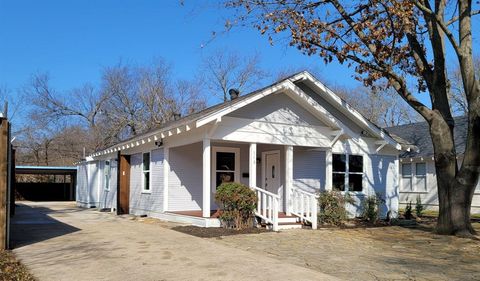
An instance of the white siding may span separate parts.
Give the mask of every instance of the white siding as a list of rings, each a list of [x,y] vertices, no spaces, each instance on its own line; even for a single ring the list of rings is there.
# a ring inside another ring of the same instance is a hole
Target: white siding
[[[195,210],[201,210],[202,202],[202,143],[196,143],[194,144],[172,148],[171,147],[169,154],[170,171],[168,179],[169,179],[169,201],[168,211]],[[210,202],[214,201],[213,194]]]
[[[398,183],[399,185],[397,170],[397,158],[393,156],[381,155],[370,155],[364,162],[366,167],[363,169],[366,171],[364,183],[364,188],[367,187],[366,195],[372,195],[378,192],[385,200],[385,204],[382,205],[381,216],[386,217],[387,212],[391,212],[391,216],[396,217],[398,213],[398,203],[399,205],[398,196]]]
[[[404,188],[401,184],[400,195],[400,203],[402,208],[405,208],[408,203],[412,201],[412,205],[415,205],[418,196],[422,203],[427,209],[432,210],[438,210],[438,203],[437,183],[435,167],[434,161],[430,159],[425,161],[427,170],[427,190],[423,192],[414,191]],[[471,212],[475,214],[480,214],[480,182],[479,182],[475,191],[472,201]],[[401,163],[399,171],[401,176]],[[410,162],[414,164],[418,162]],[[403,162],[406,163],[411,163],[409,162]],[[458,161],[461,162],[461,159]],[[414,166],[411,167],[414,169]]]
[[[100,200],[99,209],[116,209],[117,205],[116,199],[117,193],[117,159],[109,159],[111,168],[110,173],[109,188],[107,191],[105,184],[105,178],[104,173],[105,165],[105,161],[101,161],[103,168],[101,172],[101,179],[102,177],[101,186],[99,187],[100,193]]]
[[[98,186],[99,182],[98,178],[99,172],[99,165],[98,161],[93,161],[91,162],[83,162],[79,164],[78,169],[76,191],[76,197],[77,205],[84,207],[97,207],[99,202],[99,193]]]
[[[294,148],[293,159],[293,186],[301,189],[306,191],[316,193],[325,188],[326,175],[325,158],[325,151],[315,151],[303,150],[298,148]]]
[[[130,187],[130,213],[134,215],[147,215],[153,217],[162,212],[163,202],[163,167],[164,155],[163,149],[157,149],[150,152],[150,192],[142,192],[143,186],[143,173],[142,169],[143,153],[135,154],[131,156]]]

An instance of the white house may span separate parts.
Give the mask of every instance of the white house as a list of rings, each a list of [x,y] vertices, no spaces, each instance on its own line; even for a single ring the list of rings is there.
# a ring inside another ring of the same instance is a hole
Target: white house
[[[417,123],[387,128],[390,133],[398,136],[416,146],[419,150],[406,152],[400,156],[400,203],[403,208],[411,201],[413,206],[419,197],[421,202],[427,209],[434,210],[438,210],[438,200],[437,185],[433,145],[430,137],[428,124],[424,122]],[[467,133],[467,117],[454,117],[455,125],[454,135],[455,139],[456,150],[459,155],[458,162],[460,166],[465,148]],[[479,181],[474,194],[471,209],[471,213],[480,213],[480,183]]]
[[[365,196],[381,192],[387,201],[382,209],[384,216],[388,211],[393,217],[398,213],[399,190],[399,156],[402,146],[387,133],[367,120],[307,72],[301,72],[267,87],[171,122],[159,128],[95,153],[79,164],[77,188],[77,201],[79,206],[114,209],[120,214],[145,215],[162,219],[185,222],[201,226],[219,226],[219,221],[214,213],[217,208],[214,198],[216,187],[223,181],[234,181],[243,183],[255,190],[259,198],[256,215],[275,229],[280,229],[283,223],[299,221],[309,222],[316,228],[316,205],[315,192],[335,189],[352,192],[357,203],[349,210],[356,215],[361,211],[360,200]]]

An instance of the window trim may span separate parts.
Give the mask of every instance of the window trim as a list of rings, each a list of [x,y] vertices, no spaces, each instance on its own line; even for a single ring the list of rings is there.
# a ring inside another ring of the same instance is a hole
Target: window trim
[[[111,186],[111,160],[105,160],[103,166],[104,167],[103,172],[103,176],[104,184],[103,182],[104,190],[106,191],[110,191],[111,189],[110,184]],[[108,175],[106,172],[106,167],[108,166]],[[107,182],[107,176],[108,178],[108,185]],[[107,164],[108,162],[108,165]]]
[[[357,194],[362,194],[364,193],[365,181],[365,155],[358,153],[336,153],[332,152],[331,157],[331,169],[332,173],[331,177],[332,181],[331,186],[333,191],[334,187],[333,180],[333,175],[336,174],[343,174],[344,176],[344,182],[345,190],[341,191],[340,192],[344,193],[349,192]],[[351,174],[362,175],[362,190],[360,191],[349,190],[349,175]],[[349,160],[350,156],[361,156],[362,158],[362,172],[350,172],[349,169]],[[344,155],[346,159],[345,160],[345,171],[343,172],[338,172],[334,171],[333,159],[334,155]]]
[[[213,193],[216,193],[216,173],[219,171],[223,171],[221,170],[217,170],[216,167],[217,159],[216,154],[217,152],[221,152],[234,153],[235,155],[235,163],[234,178],[234,182],[236,182],[240,183],[240,148],[233,147],[213,146],[212,145],[211,160],[211,189]]]
[[[142,159],[141,166],[142,184],[142,188],[141,193],[149,194],[152,192],[151,189],[152,185],[151,176],[151,163],[152,165],[151,158],[151,151],[146,151],[148,152],[142,152],[141,155],[141,161]],[[149,154],[149,170],[144,170],[144,156],[145,154]],[[149,184],[148,189],[145,189],[145,172],[148,172],[149,182]]]
[[[409,188],[405,190],[401,190],[401,192],[423,193],[429,192],[428,191],[428,163],[426,162],[408,162],[406,163],[401,163],[401,169],[400,173],[401,179],[401,185],[400,185],[403,189],[404,183],[404,179],[409,179],[410,183]],[[425,175],[423,176],[417,176],[416,170],[417,166],[417,164],[425,164]],[[404,176],[403,171],[403,166],[406,165],[411,165],[411,170],[409,175]],[[421,188],[417,187],[417,178],[423,178],[425,179],[425,183],[424,187]]]

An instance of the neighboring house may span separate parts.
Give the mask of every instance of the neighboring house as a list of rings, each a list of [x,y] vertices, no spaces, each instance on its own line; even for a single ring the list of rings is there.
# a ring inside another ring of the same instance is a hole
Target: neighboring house
[[[399,154],[403,147],[387,133],[367,120],[307,72],[301,72],[267,87],[239,97],[233,96],[231,100],[166,124],[161,127],[93,154],[79,164],[77,192],[77,201],[80,206],[114,209],[119,213],[150,216],[162,219],[185,222],[201,226],[219,226],[219,222],[214,213],[218,207],[214,200],[216,188],[222,181],[236,181],[250,186],[258,194],[259,202],[256,214],[275,229],[279,229],[282,223],[300,220],[312,223],[312,227],[316,227],[316,205],[315,192],[334,189],[351,192],[356,202],[350,209],[352,215],[359,215],[361,211],[360,202],[364,196],[381,193],[387,201],[382,208],[382,215],[396,216],[398,211],[398,180]]]
[[[392,135],[396,135],[407,141],[418,148],[416,151],[409,151],[401,155],[400,162],[400,203],[403,208],[411,201],[413,206],[419,197],[423,205],[432,210],[438,210],[438,203],[436,173],[434,159],[434,152],[427,122],[417,123],[386,128]],[[467,117],[454,117],[455,125],[454,133],[456,149],[458,155],[458,164],[461,165],[465,148],[467,133]],[[480,213],[480,183],[478,183],[474,194],[471,210],[472,213]]]

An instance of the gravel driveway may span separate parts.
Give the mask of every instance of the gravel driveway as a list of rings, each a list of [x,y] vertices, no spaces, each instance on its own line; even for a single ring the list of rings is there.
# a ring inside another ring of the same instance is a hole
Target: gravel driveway
[[[267,253],[255,253],[226,245],[215,239],[202,239],[170,230],[168,223],[145,223],[89,209],[79,209],[71,202],[45,202],[39,203],[23,202],[18,204],[17,212],[12,224],[12,243],[15,248],[14,253],[39,280],[215,280],[336,280],[332,276],[275,258],[269,257]],[[247,235],[253,239],[264,234]]]

